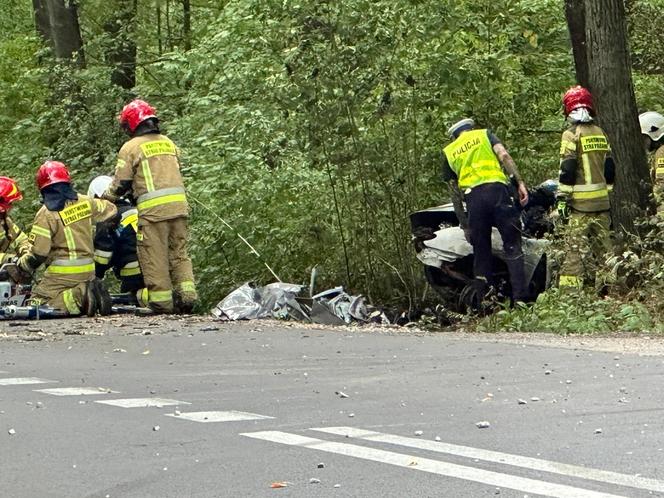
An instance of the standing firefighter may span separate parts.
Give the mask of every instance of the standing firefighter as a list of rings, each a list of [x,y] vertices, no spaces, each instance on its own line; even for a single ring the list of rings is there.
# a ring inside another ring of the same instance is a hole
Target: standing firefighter
[[[94,256],[97,277],[103,279],[107,271],[111,268],[121,283],[120,292],[129,293],[138,299],[144,287],[143,277],[138,261],[136,246],[136,234],[138,230],[138,211],[127,199],[119,199],[115,204],[118,211],[112,226],[102,227],[96,231],[94,242],[95,251]],[[97,176],[90,184],[88,190],[88,196],[92,198],[100,198],[112,182],[112,178],[108,176]]]
[[[459,190],[463,191],[468,213],[468,226],[464,228],[474,253],[474,283],[479,301],[483,298],[492,283],[492,252],[491,241],[492,227],[496,227],[501,235],[512,288],[512,297],[515,302],[528,300],[529,296],[524,267],[524,259],[522,251],[519,212],[510,193],[510,179],[518,184],[519,201],[523,207],[529,199],[525,184],[521,179],[513,160],[503,145],[493,133],[486,129],[476,129],[473,119],[465,119],[453,125],[448,131],[454,141],[444,149],[443,179],[450,182],[455,196],[455,211],[462,225],[465,218]]]
[[[561,269],[559,284],[560,288],[581,287],[585,283],[595,284],[599,291],[604,283],[599,271],[603,265],[603,261],[610,250],[610,215],[609,190],[614,182],[615,168],[610,153],[610,147],[604,131],[593,123],[593,105],[591,93],[580,85],[567,90],[563,98],[564,113],[570,126],[563,134],[560,151],[559,193],[557,207],[562,221],[567,220],[566,233],[566,257]]]
[[[92,317],[98,312],[103,315],[109,314],[111,310],[111,298],[101,282],[95,278],[95,269],[93,259],[93,226],[110,219],[116,214],[116,207],[108,201],[97,199],[93,200],[84,195],[77,194],[72,187],[69,171],[63,163],[55,161],[46,161],[37,171],[36,180],[44,204],[36,214],[30,236],[32,243],[31,249],[18,260],[19,269],[32,274],[42,263],[47,265],[43,278],[33,290],[32,297],[34,304],[45,304],[74,316],[84,313]]]
[[[664,212],[664,116],[656,112],[649,111],[639,115],[639,121],[647,152],[653,152],[651,169],[654,188],[654,195],[657,206],[657,210],[660,215]]]
[[[175,143],[160,133],[156,112],[148,103],[137,99],[126,105],[119,116],[119,123],[131,138],[120,150],[114,178],[103,197],[114,201],[129,193],[135,198],[138,211],[137,252],[146,287],[139,301],[158,313],[191,312],[197,297],[191,261],[187,253],[188,221],[188,206]]]
[[[8,262],[12,260],[17,256],[21,256],[29,250],[30,244],[28,237],[12,220],[9,215],[9,212],[13,206],[13,203],[22,200],[22,195],[15,181],[7,177],[0,177],[0,221],[2,229],[0,232],[0,264]]]

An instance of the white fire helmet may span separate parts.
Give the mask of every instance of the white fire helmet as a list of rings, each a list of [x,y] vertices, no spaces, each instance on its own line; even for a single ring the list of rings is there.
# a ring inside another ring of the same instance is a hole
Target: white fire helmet
[[[656,112],[648,111],[639,115],[639,121],[642,134],[650,137],[653,141],[657,142],[664,134],[664,116]]]
[[[92,198],[101,198],[102,194],[106,191],[112,182],[112,177],[103,175],[94,178],[91,182],[88,189],[87,195]]]

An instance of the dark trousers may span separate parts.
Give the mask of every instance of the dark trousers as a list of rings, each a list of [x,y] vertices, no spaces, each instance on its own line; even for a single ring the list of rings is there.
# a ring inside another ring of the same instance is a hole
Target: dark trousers
[[[524,301],[528,299],[528,286],[525,278],[524,261],[521,244],[521,237],[519,213],[510,194],[507,186],[501,183],[490,183],[475,187],[465,195],[465,199],[468,212],[468,222],[474,253],[474,273],[476,278],[483,277],[488,284],[492,284],[492,254],[491,239],[492,227],[496,227],[502,237],[506,263],[509,271],[512,290],[512,297],[514,301]]]

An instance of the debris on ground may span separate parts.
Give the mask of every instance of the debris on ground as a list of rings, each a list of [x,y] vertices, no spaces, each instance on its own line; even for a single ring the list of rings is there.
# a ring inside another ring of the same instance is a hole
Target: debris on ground
[[[335,394],[336,394],[341,398],[349,398],[349,395],[348,395],[341,391],[336,391]]]
[[[217,305],[212,311],[213,315],[224,321],[267,318],[290,319],[328,325],[342,325],[354,322],[367,323],[390,323],[385,314],[367,303],[363,295],[352,296],[345,292],[343,287],[336,287],[314,295],[310,291],[308,297],[304,295],[307,288],[303,285],[275,282],[260,288],[252,283],[246,283],[234,290],[221,301]]]
[[[321,469],[325,467],[325,464],[321,462],[321,464],[320,462],[317,466],[317,468]]]
[[[274,489],[280,488],[283,488],[288,487],[288,483],[286,482],[274,482],[269,486]]]
[[[519,405],[523,405],[527,404],[527,401],[523,399],[518,399],[517,402]]]
[[[16,433],[15,429],[11,428],[8,430],[8,434],[11,435],[15,435]]]
[[[596,428],[598,429],[595,429],[594,434],[600,434],[604,431],[600,428]]]
[[[321,482],[321,480],[317,478],[310,478],[309,483],[312,484],[320,484]]]
[[[414,435],[417,436],[421,436],[423,435],[423,431],[422,430],[418,430],[414,432]]]
[[[490,426],[490,422],[488,421],[480,421],[475,424],[477,428],[482,429],[491,427]]]

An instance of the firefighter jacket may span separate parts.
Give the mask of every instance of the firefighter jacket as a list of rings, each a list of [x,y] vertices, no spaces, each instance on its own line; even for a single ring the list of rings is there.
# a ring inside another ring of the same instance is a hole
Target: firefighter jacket
[[[659,186],[664,186],[664,145],[658,148],[655,152],[653,156],[652,167],[652,177],[655,183]]]
[[[24,270],[33,271],[42,261],[47,264],[46,274],[67,275],[87,273],[93,273],[95,269],[93,258],[93,228],[95,224],[111,219],[117,212],[116,206],[106,200],[92,199],[85,195],[77,194],[77,200],[68,200],[61,211],[50,211],[46,206],[42,206],[36,214],[31,232],[29,237],[32,243],[30,250],[24,257],[19,260],[19,264]]]
[[[121,202],[117,204],[118,214],[118,222],[111,227],[100,227],[96,232],[94,242],[94,257],[97,278],[103,278],[108,269],[112,268],[116,276],[123,281],[132,277],[141,277],[141,271],[138,261],[136,243],[136,234],[138,230],[138,212],[136,208],[127,202]]]
[[[11,219],[7,214],[4,219],[0,220],[0,263],[6,262],[15,256],[21,256],[29,250],[30,244],[28,237]]]
[[[134,198],[140,219],[152,222],[168,220],[189,215],[183,180],[181,175],[177,147],[168,137],[158,133],[148,133],[131,139],[124,144],[119,153],[113,181],[104,197],[114,201],[129,192]]]
[[[561,142],[560,155],[561,162],[560,167],[559,192],[566,196],[568,205],[577,211],[586,212],[600,212],[609,210],[609,188],[613,181],[613,162],[610,155],[610,147],[605,134],[601,128],[591,123],[579,123],[573,125],[563,133]]]
[[[498,183],[509,184],[508,178],[503,170],[490,142],[488,130],[484,129],[466,131],[444,149],[444,153],[450,167],[457,177],[459,186],[462,190],[488,183]]]

